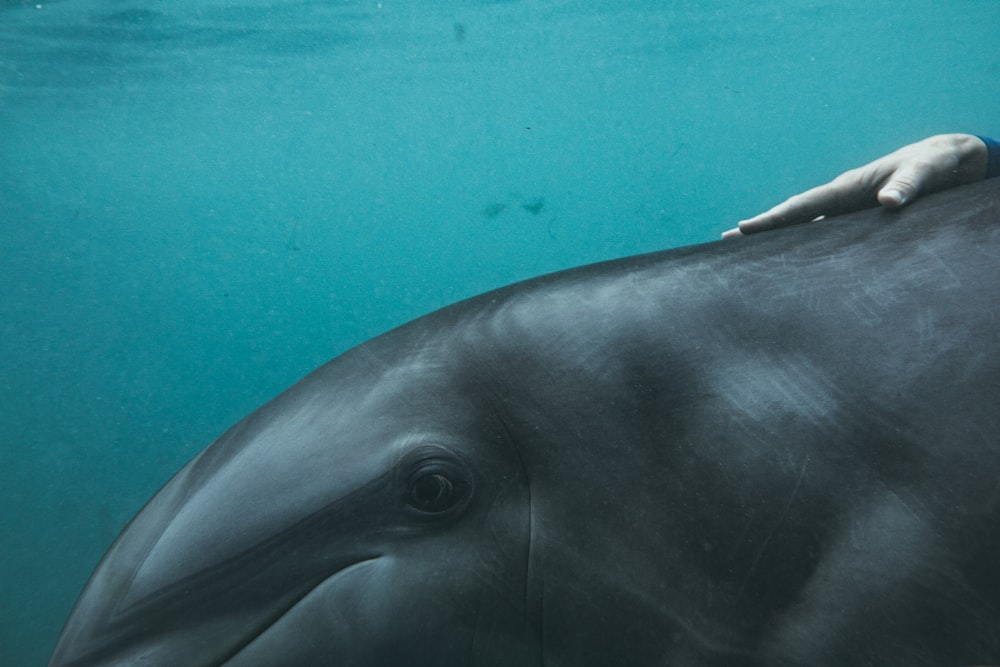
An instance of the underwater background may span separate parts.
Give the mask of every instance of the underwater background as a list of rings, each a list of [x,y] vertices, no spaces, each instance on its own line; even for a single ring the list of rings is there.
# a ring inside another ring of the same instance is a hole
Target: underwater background
[[[583,1],[87,0],[0,2],[0,665],[43,665],[89,573],[125,523],[178,468],[234,422],[320,364],[357,343],[438,307],[513,281],[582,263],[711,240],[738,220],[906,143],[940,132],[1000,133],[1000,2],[990,0],[859,1]]]

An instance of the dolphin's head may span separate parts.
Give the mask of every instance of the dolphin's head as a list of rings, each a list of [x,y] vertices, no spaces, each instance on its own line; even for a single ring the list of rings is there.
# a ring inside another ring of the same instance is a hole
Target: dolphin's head
[[[49,667],[130,665],[204,667],[312,667],[331,663],[371,667],[653,664],[663,661],[663,647],[686,616],[678,593],[698,586],[697,568],[677,555],[685,535],[707,524],[703,504],[689,505],[684,467],[667,445],[703,394],[693,391],[660,333],[662,317],[611,289],[595,293],[570,272],[567,279],[516,286],[438,311],[360,346],[324,366],[229,430],[177,474],[131,522],[98,566],[67,623]]]
[[[97,568],[69,619],[51,662],[51,667],[125,665],[202,667],[341,664],[366,665],[523,664],[531,662],[526,631],[530,525],[527,478],[517,452],[484,392],[465,386],[475,381],[455,371],[457,363],[442,363],[442,341],[407,347],[389,337],[370,343],[329,363],[228,431],[177,474],[130,523]]]

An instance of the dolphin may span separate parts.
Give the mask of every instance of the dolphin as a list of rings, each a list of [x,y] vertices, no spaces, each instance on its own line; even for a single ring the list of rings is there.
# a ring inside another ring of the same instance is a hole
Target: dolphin
[[[873,210],[748,238],[631,257],[543,276],[449,306],[363,344],[332,360],[231,428],[175,475],[131,521],[100,562],[76,604],[49,663],[51,667],[161,666],[210,667],[332,666],[485,667],[976,665],[1000,661],[1000,179],[933,195],[900,211]]]

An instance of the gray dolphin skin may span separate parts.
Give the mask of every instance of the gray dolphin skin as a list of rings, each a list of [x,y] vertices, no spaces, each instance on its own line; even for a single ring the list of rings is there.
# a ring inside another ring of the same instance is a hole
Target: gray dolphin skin
[[[543,666],[961,666],[1000,662],[1000,179],[929,196],[900,212],[877,210],[741,239],[633,257],[543,276],[444,308],[363,344],[326,364],[226,432],[170,480],[125,529],[94,572],[67,622],[51,667]]]

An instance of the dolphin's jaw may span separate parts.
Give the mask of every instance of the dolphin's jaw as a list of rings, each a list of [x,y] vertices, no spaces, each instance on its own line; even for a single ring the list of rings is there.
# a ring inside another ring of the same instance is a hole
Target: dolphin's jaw
[[[239,658],[239,665],[248,664],[240,656],[277,625],[301,603],[320,588],[328,587],[343,577],[380,559],[383,554],[369,554],[353,560],[314,584],[240,632],[235,633],[222,655],[208,656],[203,660],[190,648],[189,633],[182,627],[166,631],[166,641],[144,634],[121,634],[121,625],[133,625],[128,616],[141,615],[141,610],[119,618],[118,623],[100,628],[90,636],[84,634],[68,646],[59,645],[48,667],[100,667],[127,664],[140,664],[152,667],[171,667],[180,663],[190,667],[221,667],[231,665]],[[211,619],[189,618],[186,622],[212,626]],[[212,635],[212,640],[218,641],[218,635]],[[103,642],[98,634],[106,635]]]
[[[306,600],[317,593],[321,589],[326,589],[337,584],[339,580],[351,575],[360,569],[371,565],[382,558],[382,554],[377,554],[359,560],[337,571],[315,585],[274,616],[268,623],[247,636],[246,640],[227,657],[206,667],[249,667],[254,664],[263,667],[267,667],[273,663],[269,661],[260,662],[252,654],[257,643],[270,634],[274,633],[276,628]]]

